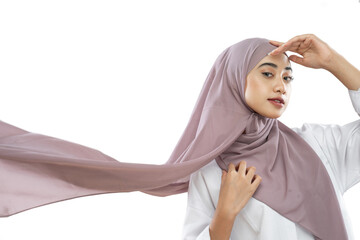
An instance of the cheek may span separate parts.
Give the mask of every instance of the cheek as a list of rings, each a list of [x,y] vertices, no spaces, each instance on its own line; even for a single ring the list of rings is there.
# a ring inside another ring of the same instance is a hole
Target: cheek
[[[251,92],[251,97],[256,98],[257,96],[262,95],[266,87],[265,88],[264,84],[261,84],[261,82],[259,80],[255,79],[253,79],[255,80],[251,82],[251,85],[249,85],[249,92]]]
[[[259,89],[261,93],[261,90],[259,88],[258,83],[257,85],[256,81],[251,81],[253,82],[249,82],[249,84],[247,86],[245,93],[245,99],[248,105],[252,107],[258,102],[259,91]]]
[[[245,99],[248,104],[257,104],[260,100],[261,102],[262,97],[268,90],[268,86],[262,81],[264,80],[259,77],[261,76],[251,75],[247,78],[247,80],[245,84]]]

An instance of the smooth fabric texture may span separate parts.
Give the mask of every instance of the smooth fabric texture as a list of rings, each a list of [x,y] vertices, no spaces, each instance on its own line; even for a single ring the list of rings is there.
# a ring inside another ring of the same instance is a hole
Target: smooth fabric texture
[[[0,196],[0,216],[8,216],[21,211],[45,204],[71,198],[93,194],[113,192],[141,191],[152,195],[165,196],[187,191],[190,175],[215,158],[218,165],[225,170],[230,162],[236,164],[245,157],[257,168],[257,172],[262,175],[263,180],[253,197],[267,204],[284,216],[308,229],[319,239],[347,239],[345,227],[335,192],[329,176],[319,157],[305,141],[278,120],[267,118],[256,113],[245,103],[244,87],[247,74],[266,54],[276,48],[263,38],[250,38],[237,43],[225,49],[218,57],[208,75],[188,124],[183,134],[167,162],[161,165],[120,162],[96,150],[47,136],[28,132],[0,121]],[[305,179],[301,172],[309,172]],[[326,201],[328,207],[323,207]],[[246,129],[246,134],[241,133]]]
[[[350,188],[360,181],[360,120],[357,120],[342,126],[331,124],[313,124],[306,123],[300,128],[291,128],[311,146],[320,157],[329,174],[335,189],[344,219],[348,235],[350,240],[355,240],[353,235],[352,226],[343,199],[343,194]],[[188,201],[183,230],[182,240],[209,240],[209,226],[212,220],[218,200],[221,181],[221,170],[214,160],[191,175],[188,193]],[[241,239],[252,240],[313,240],[314,238],[310,232],[279,214],[267,205],[252,197],[236,217],[230,239],[235,240]],[[355,110],[360,117],[360,87],[357,91],[353,90],[349,90],[349,95]]]

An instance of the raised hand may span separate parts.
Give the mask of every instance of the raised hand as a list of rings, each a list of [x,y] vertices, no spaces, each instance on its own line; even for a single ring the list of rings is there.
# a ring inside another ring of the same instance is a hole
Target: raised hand
[[[322,68],[330,72],[350,90],[358,90],[360,87],[360,70],[347,61],[344,57],[334,50],[330,46],[313,34],[305,34],[297,36],[284,43],[272,40],[268,41],[271,44],[278,47],[272,51],[269,55],[276,55],[287,51],[291,51],[300,54],[302,58],[295,55],[288,56],[290,60],[301,65],[312,68]]]
[[[294,37],[284,43],[272,40],[268,41],[273,45],[278,47],[268,55],[276,55],[282,53],[286,51],[291,51],[299,54],[303,57],[301,57],[294,55],[289,56],[290,60],[301,65],[312,68],[322,68],[328,70],[330,69],[332,59],[336,52],[326,43],[313,34],[302,34]]]

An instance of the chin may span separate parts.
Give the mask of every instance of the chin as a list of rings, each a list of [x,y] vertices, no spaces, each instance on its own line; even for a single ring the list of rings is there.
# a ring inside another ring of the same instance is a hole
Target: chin
[[[272,111],[269,109],[259,109],[260,111],[258,111],[255,110],[256,113],[264,117],[275,119],[276,119],[282,116],[282,115],[284,111]],[[264,110],[265,111],[262,111],[260,110]],[[285,110],[284,108],[283,110]]]
[[[279,118],[282,114],[259,114],[268,118],[276,119]]]

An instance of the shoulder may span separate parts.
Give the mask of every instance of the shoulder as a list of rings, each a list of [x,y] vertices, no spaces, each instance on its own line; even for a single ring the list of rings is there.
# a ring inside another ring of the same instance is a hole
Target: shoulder
[[[309,123],[305,123],[299,128],[296,127],[291,129],[306,140],[310,138],[316,139],[319,142],[326,142],[334,140],[338,141],[340,137],[341,138],[346,137],[355,133],[359,133],[360,125],[360,119],[350,122],[344,125],[334,124],[329,124]]]
[[[314,147],[314,146],[318,145],[318,141],[315,137],[315,135],[319,135],[322,130],[324,128],[323,124],[307,123],[302,123],[304,124],[300,127],[295,127],[289,128],[293,131],[309,144],[313,149]]]
[[[304,135],[311,134],[315,127],[316,129],[318,125],[319,127],[321,124],[306,123],[302,123],[304,124],[300,127],[292,127],[291,129],[298,134],[303,136]]]
[[[326,135],[330,134],[330,135],[334,134],[336,135],[340,133],[343,130],[340,125],[332,124],[310,123],[304,123],[301,127],[297,127],[291,128],[292,130],[300,136],[307,142],[312,146],[317,145],[322,145],[327,139]]]

